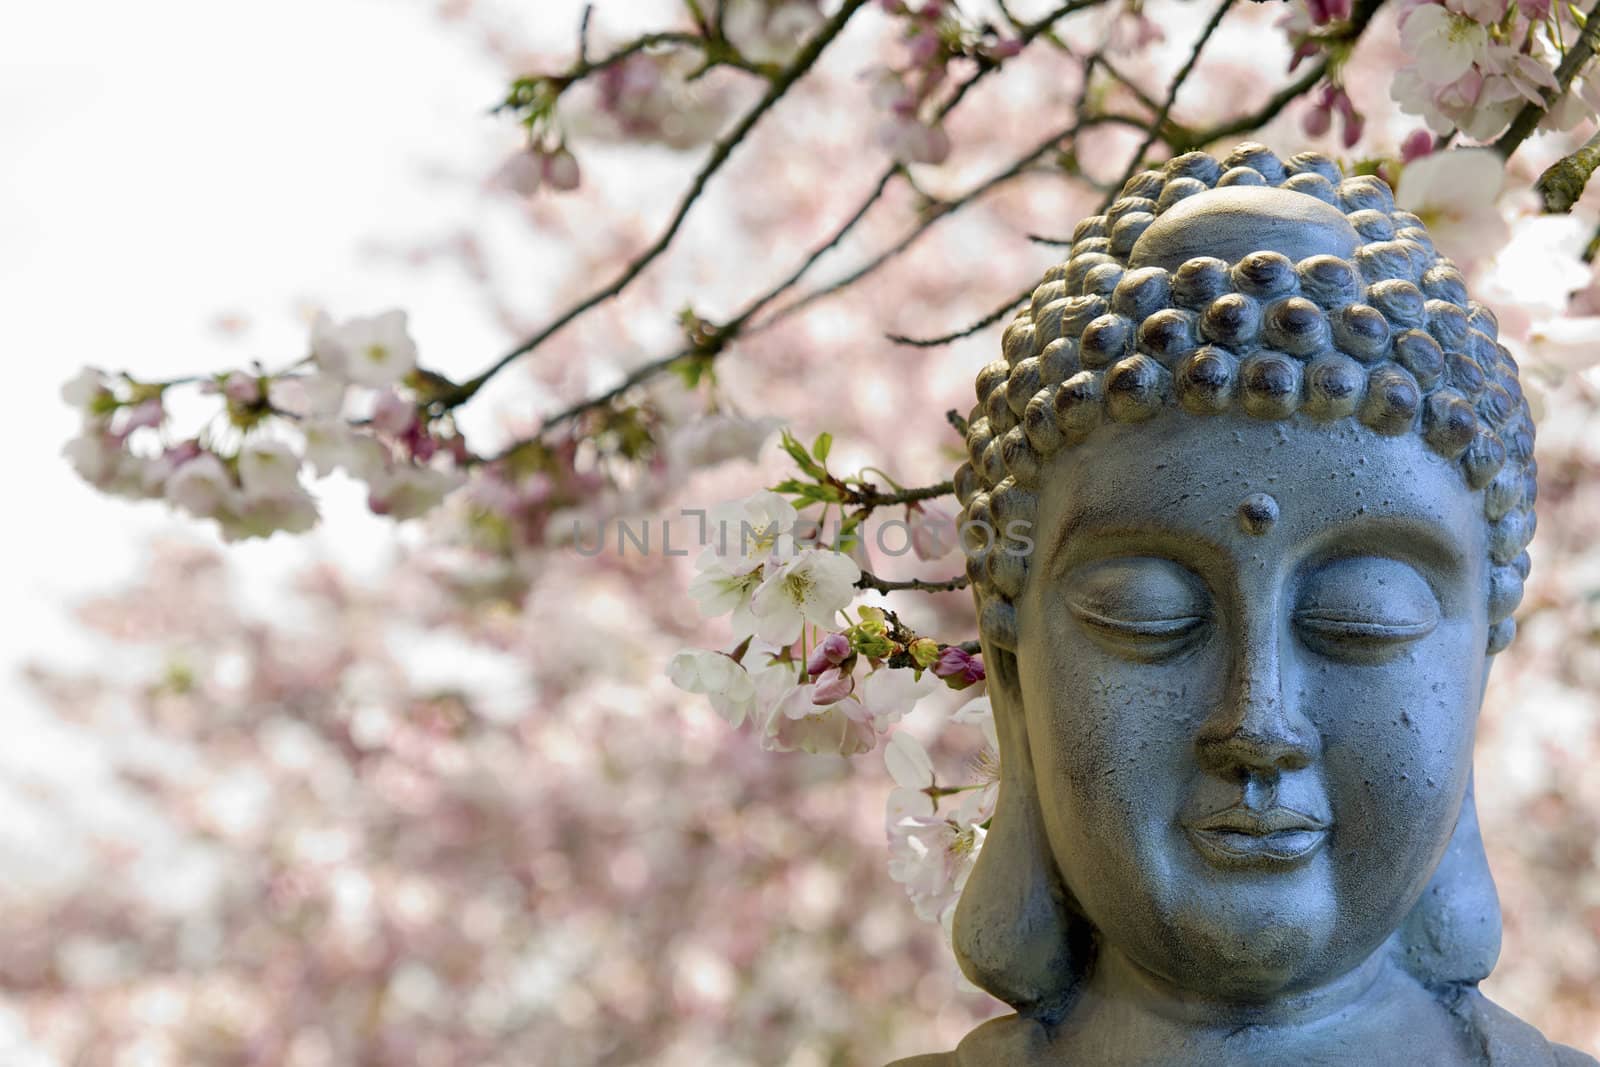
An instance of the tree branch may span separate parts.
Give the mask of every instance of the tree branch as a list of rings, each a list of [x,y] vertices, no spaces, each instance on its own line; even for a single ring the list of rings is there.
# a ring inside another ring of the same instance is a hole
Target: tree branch
[[[1120,180],[1113,184],[1100,208],[1102,212],[1108,207],[1119,191],[1141,168],[1145,154],[1158,139],[1182,87],[1194,69],[1205,46],[1236,0],[1222,0],[1193,46],[1186,61],[1175,74],[1170,84],[1165,98],[1151,123],[1146,138],[1133,155]]]
[[[928,486],[885,492],[872,488],[860,489],[847,485],[846,492],[850,495],[845,504],[857,505],[870,509],[939,498],[954,493],[953,481],[948,480]]]
[[[698,356],[716,358],[736,337],[762,332],[816,302],[858,282],[897,255],[934,222],[965,204],[957,201],[933,217],[926,219],[895,245],[845,277],[805,295],[751,327],[748,320],[796,284],[826,253],[838,246],[883,195],[893,177],[905,171],[898,163],[886,167],[865,199],[835,233],[809,253],[795,271],[741,310],[733,319],[715,329],[707,343],[688,346],[635,367],[617,385],[567,407],[543,421],[539,434],[612,402],[628,390],[648,380],[682,360]],[[1026,46],[1069,14],[1102,4],[1106,0],[1070,0],[1018,30],[1018,39]],[[980,80],[1001,67],[1003,60],[978,59],[978,69],[962,82],[936,112],[936,121],[945,118]],[[512,352],[478,378],[485,380],[519,355],[523,354],[587,308],[581,308],[527,344]],[[671,232],[663,240],[671,241]]]
[[[1600,41],[1600,0],[1588,11],[1584,25],[1577,40],[1568,51],[1556,71],[1557,90],[1543,90],[1544,105],[1527,104],[1519,111],[1506,131],[1492,146],[1504,159],[1508,159],[1533,132],[1542,118],[1559,98],[1567,92],[1573,80],[1592,55]]]
[[[887,593],[896,591],[944,592],[957,590],[968,587],[969,581],[965,574],[943,581],[929,581],[918,579],[891,581],[879,578],[870,572],[863,570],[860,577],[855,584],[857,588],[871,589],[881,593]]]
[[[926,338],[915,338],[889,333],[888,338],[898,344],[916,347],[939,347],[978,333],[992,325],[1032,296],[1031,287],[1027,292],[1014,297],[976,321],[956,331],[938,336]]]
[[[1544,212],[1554,214],[1567,214],[1582,195],[1594,171],[1600,167],[1600,133],[1596,133],[1576,152],[1563,158],[1542,173],[1535,185],[1544,202]]]
[[[651,263],[667,249],[710,180],[730,157],[735,149],[767,113],[815,64],[829,44],[840,34],[849,20],[868,0],[844,0],[841,9],[820,28],[770,86],[759,102],[748,111],[733,130],[716,142],[710,156],[695,177],[661,236],[627,265],[615,279],[576,303],[533,336],[509,351],[483,372],[461,385],[442,405],[447,410],[466,402],[493,376],[517,358],[531,351],[582,314],[620,293]]]

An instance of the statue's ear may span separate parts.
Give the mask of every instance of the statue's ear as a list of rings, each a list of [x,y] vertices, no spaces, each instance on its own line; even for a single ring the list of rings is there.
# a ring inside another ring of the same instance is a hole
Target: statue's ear
[[[977,861],[962,894],[954,920],[953,937],[958,961],[969,980],[1014,1008],[1022,1016],[1052,1023],[1064,1013],[1094,951],[1089,926],[1071,905],[1056,870],[1042,822],[1030,754],[1014,651],[991,642],[991,628],[984,626],[983,642],[988,691],[994,711],[1000,753],[1001,779],[996,811]]]
[[[1501,943],[1501,915],[1478,824],[1473,784],[1470,778],[1453,836],[1426,890],[1397,932],[1394,948],[1403,966],[1424,985],[1435,988],[1461,984],[1474,985],[1489,975],[1498,957]]]

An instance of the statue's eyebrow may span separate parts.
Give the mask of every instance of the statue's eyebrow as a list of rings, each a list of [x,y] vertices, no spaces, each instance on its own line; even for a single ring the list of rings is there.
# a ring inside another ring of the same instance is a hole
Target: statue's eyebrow
[[[1463,545],[1459,533],[1443,517],[1423,512],[1401,511],[1354,516],[1328,525],[1312,548],[1311,557],[1325,558],[1355,555],[1369,555],[1396,558],[1416,566],[1443,605],[1451,600],[1454,584],[1449,579],[1467,573],[1472,560],[1485,554],[1482,546]]]
[[[1195,571],[1231,568],[1231,553],[1202,529],[1190,526],[1180,528],[1166,525],[1158,514],[1143,515],[1132,520],[1120,509],[1114,510],[1108,506],[1099,515],[1093,508],[1075,508],[1044,545],[1040,575],[1058,577],[1067,563],[1121,555],[1145,555],[1173,560]]]

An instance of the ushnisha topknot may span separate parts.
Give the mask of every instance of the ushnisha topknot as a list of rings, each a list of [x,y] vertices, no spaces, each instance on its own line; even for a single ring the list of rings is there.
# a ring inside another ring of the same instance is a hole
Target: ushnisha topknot
[[[1046,458],[1080,443],[1104,422],[1137,423],[1173,406],[1197,417],[1237,410],[1258,419],[1356,419],[1380,435],[1420,434],[1432,450],[1457,464],[1468,487],[1482,495],[1491,562],[1489,653],[1507,648],[1530,564],[1526,549],[1535,531],[1534,425],[1511,354],[1498,341],[1494,313],[1469,298],[1464,277],[1451,261],[1438,255],[1419,217],[1397,209],[1389,186],[1375,176],[1344,177],[1331,158],[1307,152],[1282,161],[1262,145],[1245,142],[1221,160],[1193,151],[1132,177],[1106,212],[1078,222],[1068,259],[1050,268],[1003,336],[1003,356],[980,370],[966,439],[968,456],[953,479],[969,530],[1004,531],[1012,520],[1033,521],[1039,474]],[[1004,648],[1015,645],[1014,600],[1026,579],[1027,558],[997,549],[988,534],[968,547],[968,573],[980,602],[980,629]],[[1239,190],[1201,203],[1213,214],[1234,212],[1245,225],[1213,227],[1203,240],[1185,232],[1185,200],[1212,190]]]

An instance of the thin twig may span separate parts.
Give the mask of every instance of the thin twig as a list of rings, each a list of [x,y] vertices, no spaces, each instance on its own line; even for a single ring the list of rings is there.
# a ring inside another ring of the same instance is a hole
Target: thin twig
[[[579,38],[579,59],[580,65],[587,65],[589,61],[589,31],[594,10],[594,3],[586,3],[580,19]]]
[[[1331,64],[1329,56],[1325,55],[1297,79],[1286,86],[1255,111],[1206,129],[1191,132],[1188,137],[1180,141],[1168,141],[1174,152],[1179,153],[1202,148],[1216,141],[1254,131],[1276,118],[1287,106],[1308,91],[1329,72]],[[1349,23],[1323,38],[1330,45],[1340,43],[1354,44],[1361,37],[1384,0],[1356,0]]]
[[[749,110],[733,130],[715,142],[710,156],[695,177],[660,237],[630,262],[616,278],[570,307],[530,338],[510,350],[483,372],[463,384],[443,405],[447,409],[457,406],[469,399],[493,376],[516,359],[536,348],[555,333],[592,308],[616,296],[667,249],[712,177],[718,172],[736,148],[774,105],[811,69],[831,42],[840,34],[851,17],[868,0],[846,0],[840,10],[820,28],[770,86],[759,102]]]
[[[1032,287],[1028,291],[1013,297],[978,320],[954,332],[930,338],[916,338],[892,334],[888,338],[898,344],[916,347],[936,347],[954,342],[982,331],[997,322],[1016,307],[1031,298]]]
[[[1119,191],[1141,168],[1145,155],[1158,139],[1182,87],[1195,67],[1205,46],[1236,0],[1222,0],[1191,49],[1187,59],[1173,77],[1161,107],[1152,121],[1146,138],[1133,155],[1120,180],[1113,184],[1100,208],[1102,212],[1108,207]]]
[[[1556,70],[1557,88],[1542,90],[1543,104],[1527,103],[1519,111],[1504,134],[1494,144],[1494,150],[1507,160],[1532,133],[1549,109],[1569,88],[1573,80],[1592,55],[1600,41],[1600,0],[1596,4],[1588,11],[1582,30]]]
[[[969,581],[965,574],[943,581],[932,581],[917,579],[894,581],[879,578],[870,572],[862,571],[860,577],[854,585],[859,588],[876,590],[881,593],[900,591],[942,592],[959,590],[968,587]]]
[[[616,385],[553,414],[542,423],[540,434],[618,399],[620,395],[689,357],[717,357],[738,335],[748,336],[764,331],[814,303],[856,283],[886,263],[932,223],[926,219],[896,245],[844,277],[811,292],[751,326],[749,319],[792,287],[823,257],[847,236],[885,192],[891,179],[905,170],[896,162],[883,171],[871,191],[833,235],[810,252],[792,274],[747,305],[734,319],[712,331],[711,343],[687,346],[637,366]],[[1020,29],[1017,37],[1026,46],[1062,18],[1077,11],[1102,4],[1106,0],[1070,0]],[[945,118],[977,83],[1001,66],[1002,61],[980,58],[977,70],[963,81],[936,112],[936,121]],[[531,345],[508,355],[479,378],[486,378],[527,350]]]
[[[939,498],[954,493],[953,482],[948,480],[928,486],[885,492],[872,487],[862,488],[847,485],[846,492],[849,498],[844,502],[848,505],[864,507],[869,510],[900,504],[904,504]]]

